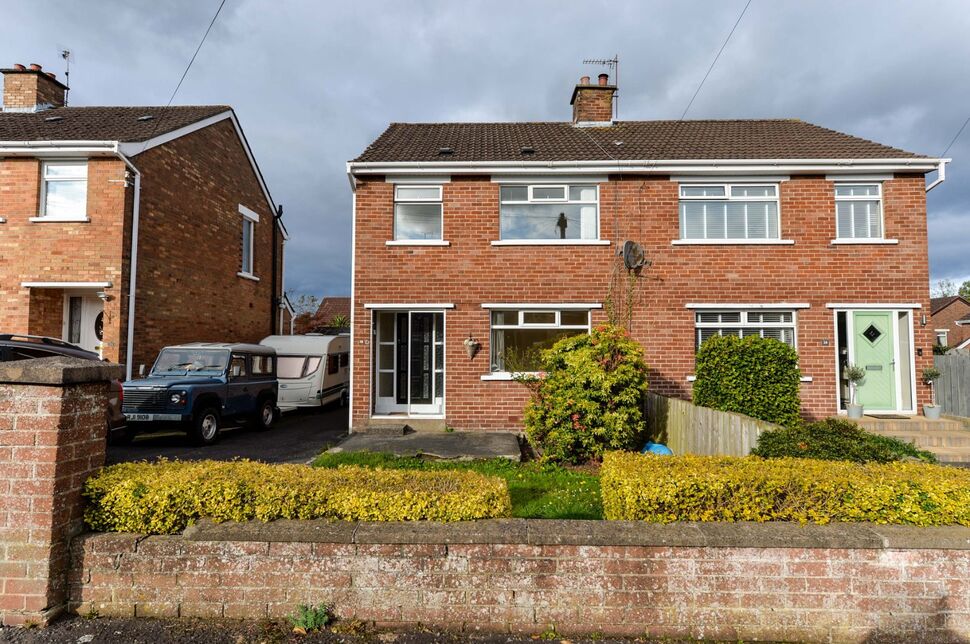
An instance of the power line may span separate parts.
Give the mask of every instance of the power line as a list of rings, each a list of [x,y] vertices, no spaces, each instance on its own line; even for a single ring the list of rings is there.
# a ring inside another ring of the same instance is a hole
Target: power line
[[[946,156],[947,153],[952,146],[957,140],[960,136],[970,121],[970,117],[968,117],[963,124],[956,134],[941,154],[939,155],[941,158]]]
[[[734,25],[721,47],[718,51],[711,64],[690,101],[681,115],[680,120],[683,120],[717,62],[721,54],[730,40],[737,27],[751,3],[752,0],[748,0],[746,4],[740,13]]]

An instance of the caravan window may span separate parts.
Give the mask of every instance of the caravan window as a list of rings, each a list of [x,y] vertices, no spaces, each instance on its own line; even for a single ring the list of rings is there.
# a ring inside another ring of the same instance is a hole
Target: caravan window
[[[349,366],[349,353],[340,353],[339,356],[339,364],[340,368],[345,368]]]
[[[327,361],[327,374],[330,375],[338,373],[339,369],[339,359],[337,355],[329,355]]]
[[[307,358],[307,362],[306,367],[304,371],[304,376],[307,376],[317,371],[322,361],[322,358],[317,356],[312,356]]]
[[[277,375],[279,379],[292,379],[299,378],[303,375],[306,358],[302,356],[278,356]]]

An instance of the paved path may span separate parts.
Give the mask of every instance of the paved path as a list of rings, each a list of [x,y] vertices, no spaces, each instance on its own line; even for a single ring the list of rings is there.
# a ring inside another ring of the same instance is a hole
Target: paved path
[[[401,456],[425,455],[448,459],[472,459],[505,458],[516,461],[521,460],[521,451],[517,437],[514,433],[500,432],[470,432],[414,432],[399,436],[392,436],[361,433],[354,434],[330,451],[337,452],[359,452],[363,451],[392,453]]]
[[[189,460],[246,458],[268,462],[306,463],[338,441],[347,433],[347,409],[334,406],[329,406],[321,410],[297,410],[284,414],[272,430],[265,433],[250,431],[240,427],[225,429],[216,445],[199,447],[192,445],[187,436],[181,433],[150,434],[138,436],[130,446],[108,446],[107,460],[108,464],[127,461],[154,460],[163,457],[171,459]]]

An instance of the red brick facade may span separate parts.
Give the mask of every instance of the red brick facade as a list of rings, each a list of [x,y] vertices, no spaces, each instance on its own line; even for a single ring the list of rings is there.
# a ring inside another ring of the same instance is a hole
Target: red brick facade
[[[282,275],[282,235],[278,235],[277,288],[271,284],[274,216],[231,121],[227,119],[140,153],[131,159],[142,174],[133,369],[152,362],[162,345],[188,341],[256,341],[276,331],[280,314],[272,302],[280,291]],[[88,159],[87,222],[31,222],[39,213],[41,162],[35,158],[0,158],[0,244],[0,331],[62,337],[64,326],[64,291],[56,288],[23,288],[23,282],[111,282],[105,289],[103,353],[107,360],[125,363],[134,185],[121,159],[110,157]],[[259,214],[254,237],[254,272],[259,282],[237,276],[241,266],[242,225],[239,204]]]
[[[671,245],[679,236],[678,185],[666,176],[622,175],[600,184],[600,239],[613,240],[609,246],[492,246],[499,237],[499,185],[486,176],[453,176],[443,189],[443,238],[450,246],[385,246],[393,236],[393,185],[380,177],[361,176],[356,191],[355,235],[353,425],[361,428],[371,415],[372,347],[370,343],[372,316],[366,305],[380,303],[449,303],[455,307],[445,312],[445,415],[447,424],[462,429],[518,429],[527,392],[519,383],[481,380],[489,371],[490,316],[481,303],[605,303],[617,242],[630,239],[641,242],[652,265],[645,270],[636,290],[632,334],[643,345],[650,372],[651,391],[689,398],[695,347],[694,312],[684,307],[689,303],[804,303],[810,306],[797,311],[797,344],[804,381],[801,392],[805,416],[824,417],[837,413],[835,317],[829,303],[914,303],[914,342],[923,355],[914,357],[916,374],[932,362],[933,327],[919,325],[920,315],[929,305],[925,192],[923,175],[898,175],[882,184],[886,238],[898,240],[898,244],[835,245],[834,184],[823,176],[793,176],[780,183],[781,238],[794,244],[764,245]],[[480,353],[470,361],[462,342],[471,335],[482,344]],[[928,400],[928,388],[917,382],[917,409]],[[593,310],[593,324],[606,321],[605,310]]]
[[[933,313],[931,323],[935,335],[937,331],[944,328],[947,332],[946,346],[953,348],[959,347],[970,339],[970,324],[958,325],[956,321],[970,316],[970,305],[963,298],[958,298]]]

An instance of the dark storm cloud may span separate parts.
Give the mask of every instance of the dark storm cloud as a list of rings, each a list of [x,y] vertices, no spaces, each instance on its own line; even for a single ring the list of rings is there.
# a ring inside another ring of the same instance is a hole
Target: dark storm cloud
[[[336,2],[229,0],[175,102],[233,104],[276,200],[284,205],[292,238],[288,245],[287,286],[293,291],[335,295],[350,293],[350,197],[344,166],[392,121],[509,120],[565,120],[571,88],[581,74],[601,71],[581,65],[583,58],[621,55],[621,119],[679,118],[744,2],[564,2]],[[970,78],[964,73],[970,54],[970,9],[964,2],[801,2],[754,0],[687,118],[794,117],[932,156],[941,152],[970,111]],[[71,79],[73,104],[157,104],[166,102],[217,5],[217,1],[147,2],[49,2],[6,0],[0,24],[0,65],[37,62],[59,72],[58,47],[69,46],[77,53]],[[954,158],[946,183],[929,194],[931,266],[934,278],[970,278],[970,257],[964,240],[970,223],[970,135],[968,131],[947,154]]]

